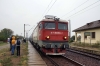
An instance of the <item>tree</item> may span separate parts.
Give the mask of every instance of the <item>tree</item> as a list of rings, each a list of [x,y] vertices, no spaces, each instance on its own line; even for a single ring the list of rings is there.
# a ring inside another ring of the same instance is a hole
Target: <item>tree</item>
[[[6,41],[8,37],[10,37],[13,33],[13,31],[11,29],[5,28],[1,30],[0,35],[0,40],[2,41]]]
[[[81,37],[80,34],[77,38],[78,41],[81,41]]]
[[[74,42],[75,38],[74,34],[70,39],[69,43],[70,42]]]
[[[75,36],[73,35],[71,38],[71,40],[75,40]]]
[[[18,36],[21,40],[23,37],[24,36],[21,36],[17,34],[15,35],[17,39]]]

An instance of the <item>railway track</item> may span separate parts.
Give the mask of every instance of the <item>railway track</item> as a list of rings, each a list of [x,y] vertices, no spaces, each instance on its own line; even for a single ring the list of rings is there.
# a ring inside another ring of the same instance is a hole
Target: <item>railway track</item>
[[[98,55],[93,54],[89,53],[87,53],[80,51],[72,49],[67,49],[65,55],[63,56],[65,56],[79,62],[80,63],[84,64],[86,66],[100,66],[100,56]]]
[[[47,66],[56,66],[58,65],[54,62],[42,52],[34,46],[33,46],[41,56],[45,62],[46,62]]]
[[[47,64],[47,66],[86,66],[82,64],[69,58],[65,56],[48,56],[41,52],[39,51],[41,50],[36,49],[44,60]],[[60,61],[61,60],[63,61]]]
[[[75,49],[71,49],[67,50],[65,55],[61,56],[47,56],[44,54],[39,51],[41,50],[37,51],[39,52],[41,56],[44,60],[46,62],[47,66],[99,66],[100,64],[100,56],[98,55],[87,53],[81,51],[73,50]]]
[[[64,57],[75,64],[79,66],[86,66],[76,61],[71,59],[72,58],[68,58],[68,57],[63,55],[63,57]]]
[[[100,55],[98,55],[90,53],[80,51],[72,49],[70,49],[66,50],[72,52],[79,54],[86,56],[93,58],[97,60],[100,60]]]
[[[86,66],[82,64],[67,57],[63,56],[46,56],[54,65],[55,66]]]

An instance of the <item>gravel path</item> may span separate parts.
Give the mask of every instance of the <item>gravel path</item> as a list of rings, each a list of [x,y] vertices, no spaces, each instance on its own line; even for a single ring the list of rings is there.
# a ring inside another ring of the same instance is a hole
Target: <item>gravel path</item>
[[[0,50],[4,48],[9,48],[11,46],[9,44],[5,44],[7,45],[0,46]]]

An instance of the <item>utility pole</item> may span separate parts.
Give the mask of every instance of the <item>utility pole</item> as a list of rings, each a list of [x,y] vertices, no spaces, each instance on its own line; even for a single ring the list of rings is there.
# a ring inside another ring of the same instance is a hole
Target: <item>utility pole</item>
[[[28,34],[29,30],[27,31],[26,32],[26,39],[28,42]]]
[[[25,23],[24,25],[24,39],[25,37]]]
[[[25,37],[25,26],[31,26],[28,24],[24,24],[24,39]],[[26,35],[26,37],[27,37],[27,36]]]
[[[71,38],[71,21],[69,20],[68,19],[69,23],[69,28],[68,26],[69,30],[69,38]]]
[[[8,29],[6,32],[6,41],[8,38]]]
[[[27,30],[26,32],[26,41],[27,39]]]
[[[21,35],[22,37],[22,32]]]

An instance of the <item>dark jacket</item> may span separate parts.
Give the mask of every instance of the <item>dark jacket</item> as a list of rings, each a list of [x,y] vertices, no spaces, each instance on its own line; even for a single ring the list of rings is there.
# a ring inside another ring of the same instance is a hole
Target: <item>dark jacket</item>
[[[18,46],[20,46],[20,40],[18,38],[16,44]]]
[[[12,38],[11,36],[10,40],[10,44],[11,44]]]

